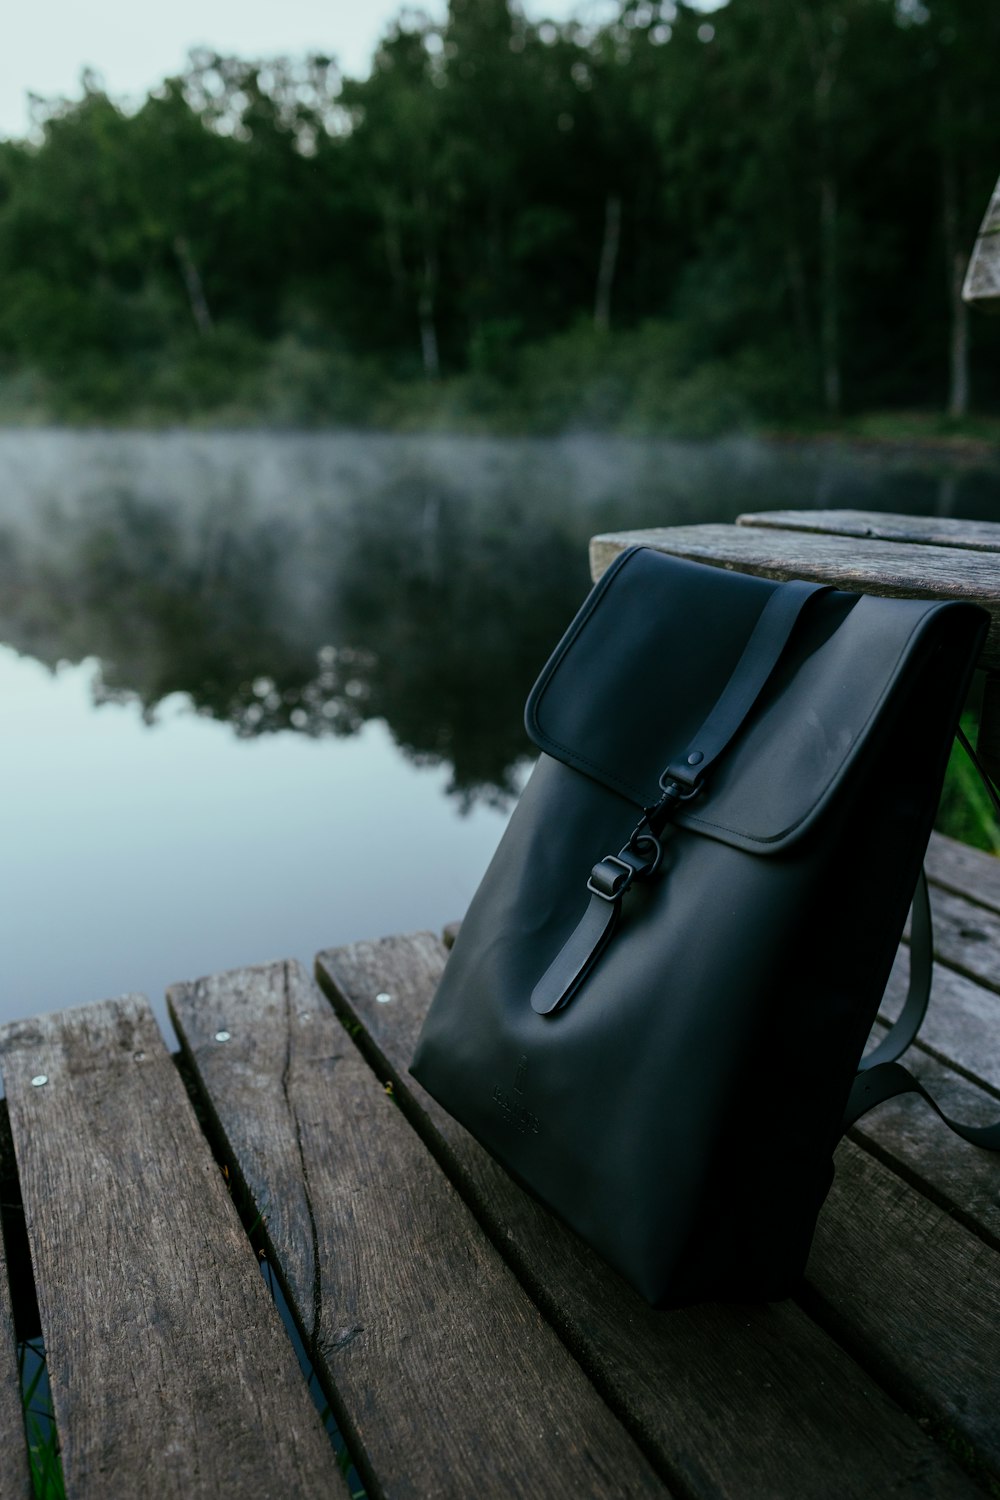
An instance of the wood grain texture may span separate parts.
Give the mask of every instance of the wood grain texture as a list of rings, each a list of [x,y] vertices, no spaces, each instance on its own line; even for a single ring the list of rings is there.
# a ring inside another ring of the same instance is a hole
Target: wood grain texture
[[[971,1124],[984,1125],[1000,1120],[1000,996],[940,961],[935,963],[928,1012],[917,1039],[902,1061],[924,1084],[952,1118]],[[1000,1248],[1000,1164],[997,1155],[959,1141],[921,1098],[905,1095],[881,1106],[860,1121],[852,1133],[954,1216],[996,1248]],[[905,999],[909,958],[905,946],[897,956],[869,1047],[884,1033],[886,1023],[896,1018]],[[943,894],[932,888],[932,904],[936,913]]]
[[[620,552],[629,546],[641,544],[698,562],[775,579],[798,578],[831,584],[842,589],[890,597],[970,600],[987,610],[992,620],[978,665],[990,668],[1000,666],[1000,570],[992,553],[916,544],[903,546],[889,541],[742,526],[711,524],[603,534],[590,539],[591,574],[596,581]]]
[[[837,1151],[837,1179],[819,1219],[807,1271],[810,1290],[819,1299],[839,1336],[888,1384],[917,1409],[928,1412],[970,1442],[981,1460],[1000,1475],[1000,1255],[850,1140],[844,1140]]]
[[[730,1307],[711,1304],[667,1312],[652,1310],[575,1235],[520,1189],[480,1146],[425,1093],[405,1069],[445,959],[445,948],[429,933],[326,951],[316,961],[322,983],[349,1024],[362,1026],[359,1038],[379,1075],[391,1077],[398,1096],[544,1309],[601,1384],[615,1408],[689,1495],[746,1500],[798,1497],[917,1495],[972,1492],[968,1480],[795,1303]],[[389,1004],[374,1002],[377,993],[393,994]]]
[[[998,181],[975,242],[967,271],[962,294],[965,301],[978,306],[993,308],[1000,304],[1000,181]]]
[[[247,970],[170,990],[173,1020],[217,1116],[235,1163],[262,1211],[274,1258],[369,1493],[401,1500],[537,1497],[665,1496],[666,1488],[534,1306],[395,1103],[362,1058],[311,979],[295,963]],[[233,1039],[221,1048],[211,1038],[223,1026]]]
[[[931,837],[925,860],[925,866],[929,881],[976,904],[985,906],[1000,915],[1000,858],[936,832]]]
[[[951,517],[917,516],[845,509],[841,510],[783,510],[744,513],[737,517],[736,525],[826,534],[995,552],[1000,552],[1000,524],[981,521],[970,521]]]
[[[1000,1167],[996,1154],[959,1141],[922,1098],[906,1094],[885,1103],[861,1119],[850,1134],[958,1220],[1000,1251]],[[1000,1117],[999,1100],[959,1074],[919,1044],[905,1053],[904,1063],[952,1118],[973,1125],[989,1125]],[[880,1022],[874,1029],[870,1047],[884,1035],[885,1028]]]
[[[33,1493],[26,1442],[14,1323],[4,1246],[0,1238],[0,1496],[5,1500],[29,1500]]]
[[[994,1097],[994,1112],[1000,1113],[1000,996],[969,977],[957,972],[939,957],[934,964],[930,1002],[915,1045],[948,1063]],[[881,1020],[894,1019],[902,1005],[908,968],[908,950],[904,948],[897,955],[880,1010]],[[932,908],[935,912],[936,934],[942,925],[938,920],[941,893],[934,891],[932,895]]]
[[[978,986],[1000,991],[1000,914],[939,887],[931,891],[931,905],[934,928],[934,949],[936,959],[974,980]],[[987,1006],[986,1024],[1000,1029],[1000,1002]],[[994,1057],[1000,1054],[1000,1034],[990,1050]],[[1000,1072],[994,1071],[990,1080],[1000,1085]]]
[[[0,1052],[31,1249],[68,1497],[154,1496],[158,1499],[347,1495],[333,1453],[242,1227],[145,1000],[129,997],[3,1026]]]

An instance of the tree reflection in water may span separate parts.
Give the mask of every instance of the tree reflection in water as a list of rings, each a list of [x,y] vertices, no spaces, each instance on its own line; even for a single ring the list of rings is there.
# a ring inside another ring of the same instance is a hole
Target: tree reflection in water
[[[517,765],[529,750],[520,718],[529,686],[587,589],[586,542],[599,529],[732,518],[741,509],[817,504],[919,510],[960,505],[962,483],[971,513],[997,515],[1000,483],[995,472],[942,473],[890,464],[875,472],[868,457],[774,451],[749,443],[694,445],[625,441],[492,442],[334,437],[287,439],[282,484],[264,485],[242,446],[267,439],[221,434],[202,469],[201,494],[156,474],[155,444],[162,441],[164,459],[179,450],[154,436],[93,439],[71,493],[15,494],[0,516],[0,640],[47,663],[97,656],[100,666],[94,690],[99,699],[137,699],[151,722],[164,698],[184,692],[198,711],[229,722],[243,738],[289,728],[308,736],[353,734],[370,718],[384,718],[405,754],[419,763],[444,763],[452,770],[450,790],[466,806],[478,799],[503,802],[515,792]],[[145,479],[129,481],[106,456],[145,443]],[[355,455],[338,469],[329,456]]]

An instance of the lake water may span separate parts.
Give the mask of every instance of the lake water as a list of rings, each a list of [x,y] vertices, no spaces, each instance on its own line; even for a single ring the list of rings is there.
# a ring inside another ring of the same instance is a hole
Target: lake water
[[[169,1037],[162,997],[168,982],[293,955],[309,964],[318,948],[380,934],[441,925],[464,911],[531,763],[520,715],[531,682],[589,586],[586,540],[598,530],[734,518],[742,509],[849,506],[1000,520],[1000,458],[956,460],[819,445],[769,446],[745,440],[701,445],[579,437],[549,440],[218,433],[134,434],[0,430],[0,965],[0,1021],[136,990],[148,994]]]

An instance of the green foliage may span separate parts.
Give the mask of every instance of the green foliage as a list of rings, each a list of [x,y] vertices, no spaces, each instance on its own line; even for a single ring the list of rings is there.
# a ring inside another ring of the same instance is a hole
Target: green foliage
[[[621,332],[603,332],[583,319],[564,332],[519,346],[505,325],[488,325],[490,341],[479,348],[468,372],[431,382],[397,382],[380,390],[372,413],[376,425],[405,429],[473,430],[551,434],[570,429],[697,438],[750,429],[785,419],[800,410],[801,369],[792,357],[770,360],[754,349],[699,362],[688,331],[681,322],[651,321]]]
[[[1000,828],[990,800],[978,774],[965,752],[957,742],[952,749],[935,826],[952,837],[1000,856]],[[974,745],[976,736],[976,720],[974,714],[963,714],[962,727]]]
[[[18,1352],[23,1414],[28,1445],[28,1455],[32,1490],[35,1500],[64,1500],[65,1488],[57,1436],[48,1384],[44,1348],[39,1339],[29,1339],[18,1345]]]
[[[201,52],[129,114],[87,79],[80,100],[51,106],[32,142],[0,142],[0,420],[41,413],[63,420],[193,420],[458,426],[539,431],[575,426],[699,436],[766,423],[799,423],[872,408],[943,409],[949,381],[951,257],[970,246],[997,172],[994,60],[1000,47],[1000,9],[989,0],[816,0],[731,0],[709,16],[682,0],[629,0],[605,27],[529,22],[505,0],[452,0],[443,26],[410,9],[387,29],[366,79],[342,79],[329,58],[246,60]],[[1000,323],[973,321],[969,367],[981,406],[1000,396]]]

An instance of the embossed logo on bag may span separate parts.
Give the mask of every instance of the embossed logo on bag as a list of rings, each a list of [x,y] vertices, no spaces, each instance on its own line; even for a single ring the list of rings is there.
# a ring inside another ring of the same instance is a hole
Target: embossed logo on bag
[[[524,1102],[524,1084],[528,1061],[527,1055],[521,1055],[514,1071],[513,1087],[510,1094],[497,1084],[493,1091],[493,1098],[499,1107],[506,1123],[512,1125],[521,1133],[539,1134],[539,1121],[537,1116],[527,1108]]]

